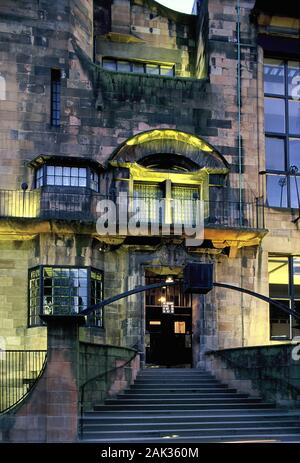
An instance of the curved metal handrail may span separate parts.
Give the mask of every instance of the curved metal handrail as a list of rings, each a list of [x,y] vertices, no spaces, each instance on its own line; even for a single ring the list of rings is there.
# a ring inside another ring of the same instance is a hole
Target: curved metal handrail
[[[126,366],[130,364],[137,356],[139,353],[139,351],[135,349],[131,348],[130,349],[134,351],[133,354],[130,359],[129,359],[123,364],[100,373],[91,378],[89,378],[86,382],[81,385],[79,389],[80,389],[80,435],[82,438],[83,430],[83,413],[84,399],[85,387],[91,382],[102,377],[120,369],[126,368]]]

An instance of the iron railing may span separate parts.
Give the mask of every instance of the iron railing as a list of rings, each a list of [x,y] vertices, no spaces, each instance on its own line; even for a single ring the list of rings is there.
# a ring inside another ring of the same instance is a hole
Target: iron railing
[[[158,225],[169,224],[173,225],[180,224],[188,226],[195,226],[197,221],[199,206],[199,201],[195,199],[158,199],[161,203],[156,203],[154,198],[150,196],[136,197],[125,196],[122,203],[118,203],[116,195],[102,195],[91,190],[82,193],[72,192],[50,191],[45,189],[27,191],[0,190],[0,218],[33,218],[45,220],[78,220],[88,222],[96,222],[103,210],[99,211],[100,200],[111,200],[116,206],[117,224],[120,210],[126,208],[128,212],[128,217],[134,215],[135,219],[143,223],[149,223]],[[264,229],[264,204],[260,197],[249,201],[240,202],[235,200],[207,200],[203,201],[204,222],[205,226],[215,227]]]
[[[24,399],[35,385],[43,372],[46,364],[47,352],[44,350],[4,350],[0,352],[0,413],[6,412]]]
[[[81,361],[80,368],[82,373],[89,376],[89,364],[95,370],[99,369],[97,373],[93,374],[80,385],[79,392],[79,434],[82,439],[83,427],[84,413],[92,409],[97,404],[103,404],[108,397],[114,397],[114,384],[117,380],[118,384],[122,383],[122,388],[118,387],[117,393],[119,393],[130,385],[134,378],[132,364],[140,353],[134,348],[124,348],[118,347],[118,351],[124,350],[123,355],[120,351],[118,354],[110,354],[109,351],[112,346],[100,345],[98,347],[97,361],[98,367],[94,363],[91,356],[81,353]],[[125,350],[128,353],[127,358],[124,354]],[[87,360],[83,362],[84,356],[87,356]]]

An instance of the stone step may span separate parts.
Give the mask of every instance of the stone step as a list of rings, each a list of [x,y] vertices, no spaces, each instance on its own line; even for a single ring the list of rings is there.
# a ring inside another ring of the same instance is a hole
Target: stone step
[[[183,375],[187,376],[192,375],[211,375],[211,373],[207,371],[198,369],[175,369],[169,368],[171,369],[144,369],[139,371],[137,375]]]
[[[289,442],[300,443],[300,438],[299,433],[285,433],[287,434],[274,433],[271,435],[268,433],[261,433],[254,432],[246,434],[241,434],[229,435],[225,433],[220,433],[219,435],[209,436],[198,436],[173,437],[170,434],[167,439],[164,437],[153,439],[152,437],[128,438],[121,437],[108,439],[107,437],[103,438],[89,439],[84,438],[84,442],[89,443],[126,443],[130,444],[135,443],[160,443],[165,445],[171,443],[215,443],[219,442],[228,443],[236,443],[240,442],[247,443],[264,443]]]
[[[272,441],[293,440],[300,439],[300,413],[275,410],[275,404],[263,402],[261,398],[242,393],[238,393],[235,389],[221,383],[209,373],[197,370],[169,369],[154,369],[141,371],[132,386],[116,397],[108,398],[104,404],[96,405],[93,411],[84,414],[82,425],[82,435],[85,442],[149,443],[184,442],[223,442],[233,440],[251,439],[260,441],[268,438]]]
[[[175,412],[181,410],[187,411],[208,410],[245,409],[249,409],[253,408],[258,409],[262,408],[263,409],[274,408],[274,404],[270,404],[259,402],[252,402],[252,403],[240,401],[237,403],[224,403],[223,401],[220,403],[212,403],[206,400],[205,403],[199,404],[165,404],[144,404],[146,403],[138,404],[129,404],[127,403],[121,404],[118,402],[114,404],[104,405],[98,405],[94,407],[95,411],[124,411],[126,412],[142,410],[145,412],[149,411],[152,413],[156,412],[163,411]]]
[[[127,423],[130,424],[148,424],[152,425],[153,421],[159,423],[172,424],[186,422],[190,423],[229,422],[245,422],[250,421],[261,422],[298,422],[300,425],[300,414],[288,413],[281,413],[271,409],[265,410],[258,410],[220,410],[197,412],[188,411],[167,413],[162,412],[157,414],[135,412],[126,414],[126,412],[86,412],[83,417],[83,422],[87,423],[104,424],[102,425],[113,424],[122,425]]]
[[[151,431],[155,430],[160,432],[165,431],[184,430],[199,431],[207,429],[223,428],[266,428],[264,427],[275,428],[279,427],[284,428],[288,427],[297,428],[300,430],[300,420],[288,420],[282,421],[276,419],[272,421],[266,419],[257,421],[255,420],[244,421],[238,420],[229,420],[221,422],[217,420],[204,422],[183,420],[179,420],[175,422],[167,422],[153,419],[151,422],[147,423],[140,422],[120,423],[116,421],[112,423],[95,422],[95,420],[84,420],[84,432],[88,432],[95,431],[99,432],[114,431],[118,432],[129,431]]]
[[[224,386],[203,386],[197,387],[193,386],[189,387],[182,387],[180,388],[169,386],[148,388],[150,387],[144,386],[146,387],[137,386],[132,386],[131,389],[126,389],[123,394],[146,394],[150,393],[157,394],[180,393],[184,394],[189,393],[199,393],[214,392],[219,393],[227,391],[230,392],[236,392],[236,389],[232,388],[228,388]]]
[[[180,384],[161,384],[159,383],[150,385],[147,383],[143,384],[134,384],[129,387],[131,388],[126,391],[132,391],[136,390],[145,391],[168,390],[184,392],[186,389],[187,391],[194,390],[207,390],[213,389],[218,390],[227,389],[227,385],[215,383],[211,384],[211,383],[207,384],[203,383],[197,384],[191,384],[189,385],[184,383]]]
[[[204,385],[213,386],[217,384],[221,384],[216,380],[214,381],[212,380],[205,380],[201,381],[197,380],[190,381],[178,380],[171,381],[163,380],[159,381],[155,380],[146,380],[148,381],[141,380],[137,380],[133,383],[137,386],[146,386],[151,387],[164,386],[181,387],[179,386],[187,387],[196,386],[200,386]]]
[[[231,397],[236,398],[247,398],[250,396],[247,394],[240,394],[233,390],[226,390],[214,392],[212,391],[188,393],[181,394],[176,391],[165,393],[158,393],[160,392],[152,393],[148,392],[148,393],[131,391],[127,393],[118,395],[116,400],[135,400],[133,399],[149,401],[165,399],[170,400],[177,399],[178,402],[189,399],[214,398],[227,398]]]
[[[189,404],[195,405],[210,404],[242,403],[246,404],[257,403],[261,402],[261,399],[256,397],[249,397],[244,394],[233,394],[228,396],[222,397],[215,397],[211,395],[208,400],[205,398],[197,398],[193,396],[189,398],[184,398],[182,397],[178,400],[176,397],[172,398],[169,397],[161,399],[157,398],[128,398],[128,396],[120,396],[115,399],[107,399],[104,404],[111,405],[123,404],[134,405],[138,405],[143,404],[148,406],[153,405],[162,405],[174,404],[178,406]]]
[[[88,431],[84,430],[83,436],[87,438],[107,438],[107,439],[120,437],[133,439],[134,438],[163,438],[175,434],[179,437],[193,437],[202,436],[200,437],[209,436],[221,435],[225,432],[227,436],[236,434],[243,435],[247,435],[253,433],[258,433],[262,432],[266,433],[270,436],[273,434],[284,434],[291,433],[300,435],[300,427],[296,428],[291,426],[286,428],[278,427],[263,427],[255,426],[251,428],[247,427],[228,427],[224,432],[224,427],[216,427],[208,429],[177,429],[173,431],[163,430],[157,429],[136,431],[124,430],[120,433],[120,431]]]
[[[195,373],[187,375],[187,374],[182,373],[162,374],[148,374],[138,373],[136,377],[137,379],[141,378],[150,379],[155,378],[159,379],[163,378],[172,379],[180,378],[193,379],[216,379],[216,377],[215,376],[210,374],[211,373]]]
[[[187,376],[185,377],[197,375],[200,376],[212,376],[212,373],[203,370],[197,369],[173,369],[169,368],[171,369],[153,369],[149,370],[147,369],[141,370],[138,372],[138,376],[150,376],[154,375],[159,376],[172,376],[170,375]]]

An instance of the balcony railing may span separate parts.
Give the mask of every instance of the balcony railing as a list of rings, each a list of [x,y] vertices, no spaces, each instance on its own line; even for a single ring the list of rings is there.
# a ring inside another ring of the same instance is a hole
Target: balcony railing
[[[78,192],[73,193],[57,191],[42,190],[22,191],[0,190],[0,218],[25,218],[45,220],[59,220],[93,222],[95,223],[100,216],[99,207],[102,201],[110,200],[116,207],[117,224],[120,210],[129,210],[128,218],[134,214],[136,220],[142,223],[169,224],[173,225],[180,224],[191,226],[195,226],[198,217],[199,201],[195,199],[160,199],[156,200],[152,197],[123,197],[121,205],[115,196],[106,196],[91,191],[82,193]],[[216,201],[210,200],[202,202],[204,223],[205,227],[226,228],[237,228],[264,229],[264,209],[263,202],[257,198],[252,201],[243,202],[220,200]],[[101,209],[103,214],[105,205],[103,202]]]
[[[0,350],[0,414],[7,411],[23,400],[27,396],[34,386],[44,370],[46,363],[47,353],[43,350],[33,351],[35,350]]]

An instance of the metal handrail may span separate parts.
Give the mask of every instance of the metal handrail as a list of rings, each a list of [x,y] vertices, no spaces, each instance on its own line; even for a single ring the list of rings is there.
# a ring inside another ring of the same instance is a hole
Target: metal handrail
[[[2,403],[9,403],[4,408],[0,409],[0,414],[6,413],[19,404],[28,396],[35,386],[44,372],[47,362],[47,350],[4,350],[1,355],[6,358],[8,355],[8,363],[4,359],[0,359],[0,370],[1,384],[0,389],[1,393],[0,398]],[[10,361],[13,365],[12,370],[9,365]],[[17,391],[18,389],[22,389],[18,395]],[[32,373],[36,374],[32,377],[30,377]],[[4,367],[5,362],[8,369]]]
[[[80,389],[80,435],[82,438],[83,432],[83,423],[84,403],[84,399],[85,387],[91,382],[95,380],[105,376],[117,370],[126,368],[137,356],[140,352],[139,351],[132,348],[131,348],[134,352],[130,359],[129,359],[123,364],[100,373],[91,378],[89,378],[86,382],[81,385],[80,386],[79,391]]]

